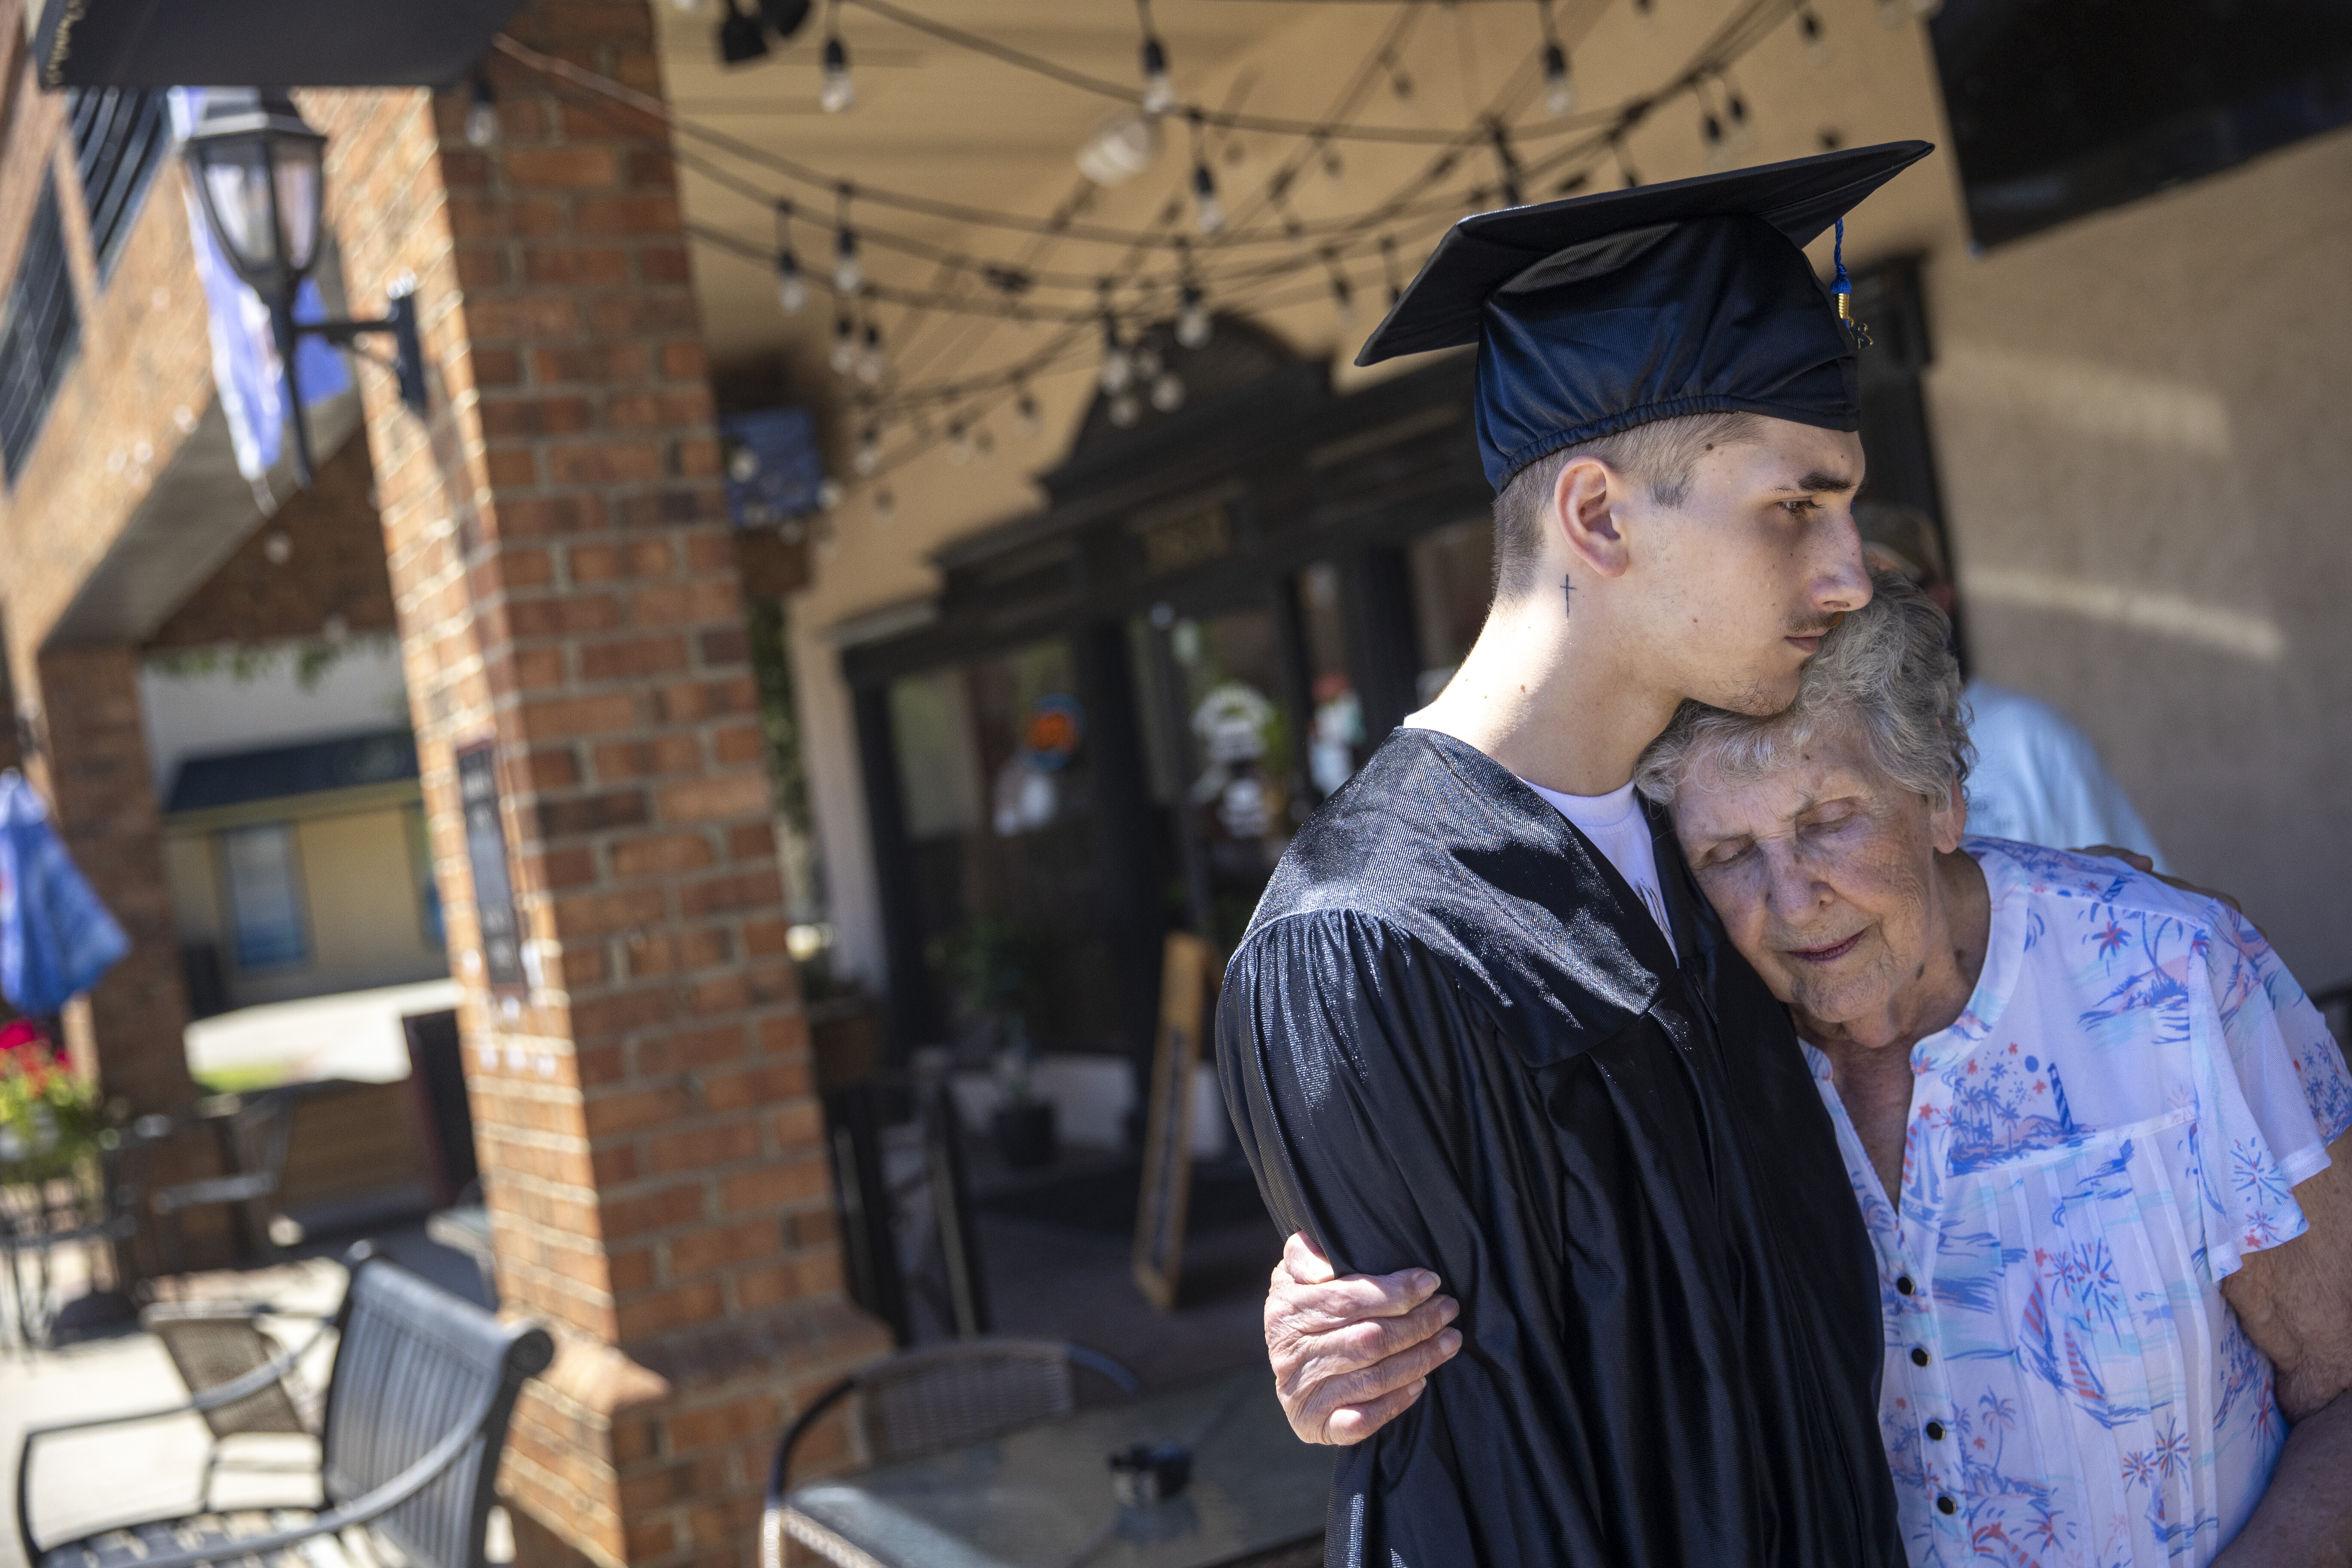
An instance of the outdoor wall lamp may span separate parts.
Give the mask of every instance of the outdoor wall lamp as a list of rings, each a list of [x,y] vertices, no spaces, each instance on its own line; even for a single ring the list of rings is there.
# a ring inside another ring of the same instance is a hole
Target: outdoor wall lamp
[[[299,337],[309,333],[342,347],[369,333],[392,335],[402,402],[420,415],[427,409],[424,365],[413,294],[395,293],[383,320],[295,321],[296,290],[318,260],[323,214],[323,136],[308,126],[284,90],[247,89],[211,89],[200,121],[184,148],[207,226],[238,277],[268,306],[288,392],[299,479],[306,485],[312,476],[312,458],[297,373],[295,350]]]

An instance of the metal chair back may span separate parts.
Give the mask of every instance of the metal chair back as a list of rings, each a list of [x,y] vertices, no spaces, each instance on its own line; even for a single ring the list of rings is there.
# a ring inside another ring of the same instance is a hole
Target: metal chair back
[[[244,1304],[158,1303],[142,1313],[142,1325],[160,1341],[191,1394],[200,1395],[243,1378],[275,1361],[285,1348],[256,1321],[254,1309]],[[248,1395],[200,1412],[215,1439],[251,1433],[307,1434],[310,1431],[294,1391],[283,1378]]]
[[[348,1503],[399,1477],[454,1432],[471,1429],[475,1437],[460,1458],[418,1492],[375,1521],[375,1529],[415,1568],[484,1568],[484,1541],[497,1464],[520,1384],[551,1363],[554,1345],[544,1328],[509,1323],[385,1261],[355,1257],[321,1426],[321,1479],[330,1504]]]

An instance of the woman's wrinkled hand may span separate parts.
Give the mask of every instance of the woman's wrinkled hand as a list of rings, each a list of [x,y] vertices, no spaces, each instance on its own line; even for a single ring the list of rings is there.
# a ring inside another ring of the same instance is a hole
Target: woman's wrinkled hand
[[[1295,1233],[1286,1243],[1283,1260],[1273,1271],[1265,1308],[1265,1335],[1280,1401],[1296,1434],[1307,1443],[1346,1446],[1362,1442],[1418,1400],[1431,1373],[1460,1350],[1462,1334],[1447,1326],[1459,1311],[1458,1301],[1440,1294],[1437,1276],[1418,1268],[1383,1276],[1336,1277],[1330,1264],[1306,1236]]]

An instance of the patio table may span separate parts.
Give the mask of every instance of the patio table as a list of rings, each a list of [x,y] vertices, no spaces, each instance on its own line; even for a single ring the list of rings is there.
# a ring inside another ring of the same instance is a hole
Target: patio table
[[[1319,1563],[1332,1451],[1300,1443],[1286,1424],[1263,1368],[1229,1377],[1079,1415],[964,1447],[796,1488],[786,1498],[782,1525],[796,1540],[845,1568],[1206,1568]],[[1107,1456],[1133,1444],[1173,1441],[1194,1450],[1191,1485],[1168,1501],[1124,1508],[1114,1500]]]

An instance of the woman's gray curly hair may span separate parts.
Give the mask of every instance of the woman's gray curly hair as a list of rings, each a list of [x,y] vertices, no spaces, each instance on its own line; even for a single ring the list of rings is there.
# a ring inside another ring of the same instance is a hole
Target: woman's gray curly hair
[[[1867,606],[1847,614],[1826,636],[1801,674],[1797,697],[1786,710],[1765,718],[1738,714],[1686,701],[1637,763],[1634,779],[1643,795],[1670,804],[1701,752],[1726,780],[1753,779],[1773,773],[1825,726],[1857,724],[1878,768],[1917,795],[1939,799],[1955,781],[1964,781],[1973,758],[1961,697],[1962,683],[1945,613],[1906,578],[1885,572],[1873,574],[1874,597]]]

